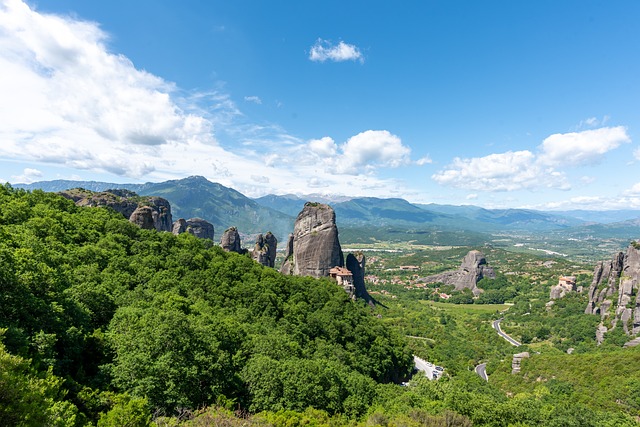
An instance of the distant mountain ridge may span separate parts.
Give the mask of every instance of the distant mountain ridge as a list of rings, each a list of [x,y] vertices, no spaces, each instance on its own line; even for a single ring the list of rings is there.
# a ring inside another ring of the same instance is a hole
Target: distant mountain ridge
[[[206,178],[199,176],[193,176],[187,178],[156,183],[132,184],[120,184],[91,181],[77,181],[61,180],[37,182],[26,185],[18,184],[13,187],[30,190],[39,189],[49,192],[57,192],[79,187],[94,191],[104,191],[110,189],[127,189],[144,196],[150,195],[162,197],[170,201],[174,218],[192,218],[199,217],[208,221],[214,225],[217,235],[222,235],[223,231],[235,225],[242,234],[253,235],[270,231],[281,241],[286,241],[286,237],[293,229],[294,218],[267,206],[261,205],[237,191],[217,183],[210,182]],[[252,246],[254,242],[246,241],[245,246]]]
[[[430,232],[478,233],[487,234],[514,231],[524,231],[538,233],[554,232],[576,237],[596,235],[605,237],[609,232],[615,237],[623,237],[637,230],[640,211],[626,210],[600,212],[583,210],[554,212],[525,209],[487,209],[471,205],[460,206],[429,204],[413,204],[401,198],[341,197],[330,203],[336,213],[338,227],[345,229],[357,229],[363,232],[386,229],[391,233],[403,233],[404,229],[419,233]],[[254,235],[271,231],[281,243],[286,241],[288,234],[292,232],[295,219],[307,201],[326,203],[330,197],[317,195],[303,198],[297,195],[269,195],[254,199],[249,198],[237,191],[199,176],[192,176],[187,178],[156,183],[132,184],[120,184],[91,181],[72,181],[62,180],[38,182],[27,185],[15,185],[15,187],[56,192],[79,187],[94,191],[118,188],[134,191],[139,194],[163,197],[170,202],[175,218],[188,218],[199,217],[211,222],[220,233],[233,225],[244,235]],[[245,246],[251,246],[253,242],[246,241]]]

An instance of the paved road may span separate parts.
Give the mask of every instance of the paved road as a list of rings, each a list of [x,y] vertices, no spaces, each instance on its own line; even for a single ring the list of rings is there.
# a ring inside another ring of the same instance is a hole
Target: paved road
[[[431,381],[433,378],[433,373],[435,370],[435,366],[433,366],[432,363],[430,367],[428,363],[428,362],[414,355],[414,362],[416,369],[425,373],[425,374]]]
[[[503,319],[501,318],[499,319],[494,321],[493,324],[493,328],[496,329],[497,333],[502,337],[508,341],[510,343],[515,346],[519,346],[522,344],[517,341],[502,331],[500,327],[500,323]]]
[[[483,379],[488,382],[488,376],[486,373],[486,363],[483,363],[476,366],[475,369],[476,374],[480,376]]]

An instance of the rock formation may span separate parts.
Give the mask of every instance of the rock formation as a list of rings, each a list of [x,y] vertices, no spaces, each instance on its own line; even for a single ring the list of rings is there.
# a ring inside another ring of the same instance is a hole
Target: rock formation
[[[567,292],[573,292],[577,290],[576,285],[576,276],[561,276],[557,285],[551,287],[550,292],[550,299],[552,300],[562,298],[566,295]]]
[[[601,342],[605,332],[620,323],[625,333],[629,335],[637,335],[640,331],[640,244],[632,242],[625,253],[621,252],[615,255],[611,261],[606,263],[600,262],[595,267],[593,280],[588,292],[589,302],[585,310],[585,314],[595,314],[601,316],[601,323],[598,331],[601,336],[597,342]],[[617,294],[615,302],[612,297]]]
[[[271,232],[267,232],[266,235],[259,234],[256,239],[256,242],[253,250],[251,254],[253,259],[265,266],[271,267],[273,268],[275,264],[277,245],[277,239]]]
[[[177,235],[184,233],[187,229],[187,223],[185,219],[181,218],[180,218],[173,223],[172,232],[172,234]]]
[[[307,202],[297,217],[295,221],[291,252],[283,264],[281,272],[300,276],[323,277],[328,277],[331,269],[336,266],[344,267],[344,258],[338,238],[338,231],[335,221],[335,211],[328,205],[324,204]]]
[[[512,364],[512,374],[515,374],[520,372],[521,368],[521,363],[522,359],[529,358],[530,356],[529,352],[523,352],[521,353],[515,354],[513,355]]]
[[[186,221],[186,231],[198,238],[214,240],[214,228],[213,224],[203,219],[199,218],[191,218]]]
[[[293,254],[293,248],[294,236],[292,232],[288,237],[287,243],[285,249],[284,261],[280,269],[280,272],[287,275],[294,275],[293,268],[293,263],[294,259]]]
[[[244,252],[241,246],[241,239],[238,231],[236,227],[230,227],[224,232],[221,238],[220,245],[225,251],[230,252],[242,253]]]
[[[172,221],[171,208],[169,203],[165,198],[150,196],[139,196],[135,193],[131,191],[118,189],[101,192],[95,192],[83,189],[73,189],[58,193],[63,196],[74,201],[78,206],[99,207],[109,207],[120,213],[134,224],[146,229],[155,229],[159,231],[166,231],[171,232],[173,224]]]
[[[419,279],[421,282],[428,283],[440,282],[454,286],[455,290],[462,290],[466,288],[471,289],[474,295],[480,294],[483,291],[477,287],[477,282],[484,278],[494,279],[496,276],[493,268],[488,266],[485,256],[479,251],[472,249],[464,258],[459,269],[454,271],[445,272]]]
[[[365,272],[366,256],[361,252],[354,254],[348,254],[346,261],[346,268],[352,273],[353,279],[353,284],[355,288],[355,294],[356,298],[364,299],[368,304],[374,306],[374,299],[369,295],[365,286]]]
[[[173,223],[172,232],[175,235],[187,232],[198,238],[214,240],[214,226],[206,220],[199,218],[193,218],[186,220],[181,218]]]
[[[155,229],[155,224],[153,216],[153,211],[151,207],[147,206],[143,206],[136,208],[130,217],[129,221],[141,228],[149,230]]]

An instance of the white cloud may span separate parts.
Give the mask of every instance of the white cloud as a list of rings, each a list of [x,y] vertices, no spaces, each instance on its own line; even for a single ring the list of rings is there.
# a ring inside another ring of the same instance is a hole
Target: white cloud
[[[306,142],[291,136],[276,125],[254,125],[239,109],[230,95],[219,91],[189,93],[146,71],[140,70],[125,56],[109,51],[106,44],[108,37],[97,24],[72,17],[40,13],[19,0],[3,0],[0,6],[0,159],[14,163],[26,163],[53,166],[69,175],[80,170],[118,175],[120,182],[127,178],[157,181],[197,174],[251,195],[261,195],[279,189],[304,193],[311,187],[335,188],[346,194],[362,195],[364,186],[376,186],[370,195],[389,196],[389,180],[377,178],[371,174],[379,167],[394,167],[409,163],[409,148],[388,131],[366,131],[339,145],[329,138]],[[321,41],[315,55],[320,60],[363,60],[362,55],[357,47],[343,43],[334,46]],[[345,163],[336,169],[335,156],[339,156]],[[25,181],[34,175],[16,173]],[[257,102],[260,98],[248,96],[246,102]],[[351,174],[349,181],[335,172]]]
[[[262,99],[257,96],[245,96],[244,99],[245,101],[254,103],[259,105],[262,104]]]
[[[328,137],[324,137],[318,140],[313,140],[309,141],[308,146],[311,151],[315,154],[322,157],[334,157],[337,152],[337,146],[332,138]]]
[[[433,175],[432,179],[441,184],[471,190],[494,191],[512,191],[525,189],[552,188],[568,191],[571,187],[565,173],[566,168],[597,163],[605,153],[631,141],[625,127],[617,126],[564,134],[554,134],[545,139],[539,147],[537,155],[528,150],[493,154],[482,157],[465,159],[455,158],[452,163],[443,170]]]
[[[329,41],[325,40],[319,38],[310,50],[309,59],[316,62],[324,62],[328,60],[336,62],[351,61],[357,61],[364,62],[364,57],[358,47],[354,45],[345,43],[341,41],[336,45]]]
[[[473,190],[490,191],[511,191],[541,186],[551,188],[568,189],[568,185],[563,174],[550,170],[543,170],[536,163],[534,154],[529,151],[510,152],[489,155],[484,157],[467,159],[455,158],[453,162],[448,168],[433,175],[433,179],[440,184]]]
[[[640,196],[640,182],[639,182],[635,184],[630,188],[630,189],[625,192],[626,194],[631,195],[636,195]]]
[[[474,193],[473,194],[469,194],[466,196],[466,200],[474,200],[478,199],[478,195]]]
[[[43,173],[40,170],[32,168],[24,168],[22,175],[16,175],[12,176],[12,182],[28,184],[39,180],[43,177]]]
[[[430,164],[433,163],[432,159],[428,156],[426,156],[419,159],[415,162],[418,166],[422,166],[426,164]]]
[[[625,127],[621,126],[615,127],[605,127],[597,129],[563,134],[555,134],[546,138],[540,146],[541,152],[539,159],[541,163],[554,166],[563,165],[580,165],[597,163],[605,153],[619,147],[621,144],[631,142]]]
[[[400,138],[385,130],[367,130],[356,135],[348,139],[340,148],[342,155],[334,165],[335,169],[338,173],[349,174],[358,174],[370,171],[378,167],[396,167],[410,163],[410,148],[403,145]]]
[[[635,150],[634,150],[633,154],[635,159],[638,160],[640,160],[640,147]]]

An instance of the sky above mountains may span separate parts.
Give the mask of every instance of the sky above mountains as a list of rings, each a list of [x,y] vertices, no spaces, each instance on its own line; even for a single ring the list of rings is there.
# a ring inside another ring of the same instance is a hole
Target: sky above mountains
[[[149,0],[94,2],[76,0],[0,1],[0,180],[18,184],[58,178],[123,182],[161,181],[199,174],[251,196],[293,193],[407,198],[410,202],[552,209],[640,208],[640,110],[639,1],[560,1],[514,2],[502,1],[358,1],[342,2]]]

